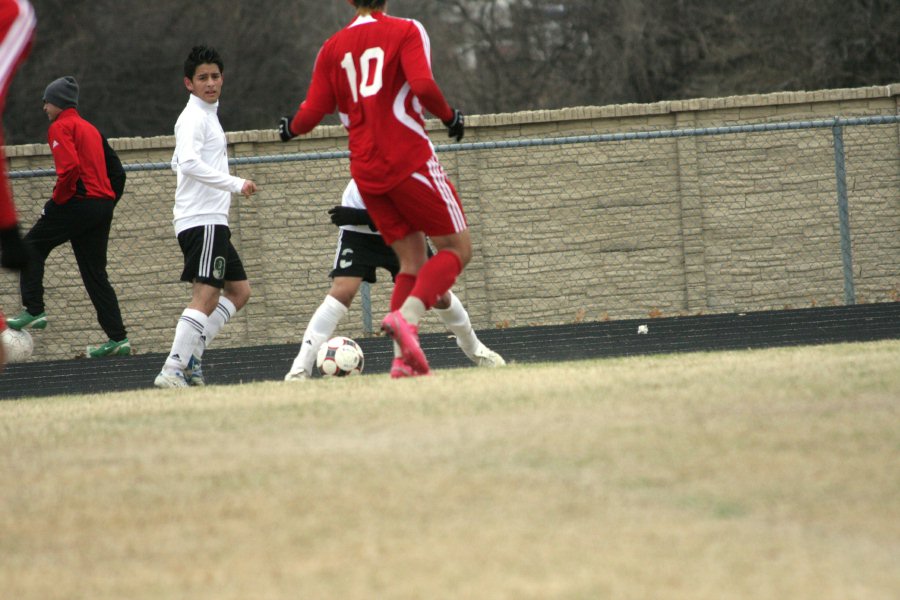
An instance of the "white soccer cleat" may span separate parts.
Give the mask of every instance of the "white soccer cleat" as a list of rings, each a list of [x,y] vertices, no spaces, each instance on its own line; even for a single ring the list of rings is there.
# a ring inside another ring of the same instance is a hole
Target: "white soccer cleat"
[[[159,388],[187,388],[189,385],[185,379],[184,375],[180,372],[168,373],[165,371],[161,371],[154,380],[154,385]]]
[[[202,369],[202,359],[192,356],[184,373],[185,380],[189,386],[205,386],[205,380]]]
[[[479,344],[475,351],[472,355],[466,354],[475,365],[479,367],[489,367],[491,368],[505,366],[506,364],[505,360],[496,352],[487,347],[482,343]]]
[[[301,369],[296,371],[291,371],[285,375],[284,380],[290,382],[304,381],[310,378],[310,376],[305,370]]]

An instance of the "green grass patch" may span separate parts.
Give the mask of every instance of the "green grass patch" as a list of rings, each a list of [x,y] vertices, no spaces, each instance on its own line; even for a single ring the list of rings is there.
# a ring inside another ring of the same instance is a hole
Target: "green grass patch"
[[[38,599],[496,598],[835,599],[892,598],[900,587],[900,468],[900,341],[815,347],[675,355],[444,371],[423,379],[392,381],[385,375],[356,378],[32,399],[0,403],[0,597]]]

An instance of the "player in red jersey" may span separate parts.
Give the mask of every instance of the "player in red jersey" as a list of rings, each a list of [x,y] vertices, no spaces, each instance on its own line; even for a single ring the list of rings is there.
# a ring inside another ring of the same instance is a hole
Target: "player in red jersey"
[[[337,110],[349,134],[350,168],[367,208],[384,239],[396,252],[400,266],[391,300],[391,311],[383,320],[382,327],[395,341],[395,364],[404,363],[409,369],[392,369],[392,373],[429,374],[429,364],[419,344],[417,326],[420,319],[453,284],[471,257],[471,241],[461,201],[439,162],[425,128],[423,109],[440,118],[457,142],[464,136],[463,113],[450,107],[432,76],[429,39],[424,27],[416,20],[395,18],[386,14],[386,0],[347,0],[358,9],[354,21],[326,41],[318,54],[307,96],[293,117],[282,117],[278,128],[283,142],[312,130],[325,116]],[[427,259],[425,235],[429,236],[438,251],[431,259]]]
[[[0,0],[0,115],[3,112],[9,85],[18,66],[23,62],[29,51],[36,22],[33,8],[27,0]],[[0,265],[5,268],[19,270],[27,263],[27,253],[19,233],[18,221],[6,170],[6,159],[2,149],[3,143],[2,129],[0,129]],[[0,342],[0,371],[5,363],[5,350]],[[0,334],[6,327],[6,321],[0,310]]]

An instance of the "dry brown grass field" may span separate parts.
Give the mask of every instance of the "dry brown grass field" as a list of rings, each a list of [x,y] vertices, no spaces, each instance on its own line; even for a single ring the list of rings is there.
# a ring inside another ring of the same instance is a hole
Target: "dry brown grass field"
[[[385,375],[294,384],[272,383],[0,402],[0,598],[23,600],[83,599],[441,599],[757,599],[874,600],[900,598],[900,341],[514,366],[495,371],[468,369],[442,371],[426,379],[392,381]]]

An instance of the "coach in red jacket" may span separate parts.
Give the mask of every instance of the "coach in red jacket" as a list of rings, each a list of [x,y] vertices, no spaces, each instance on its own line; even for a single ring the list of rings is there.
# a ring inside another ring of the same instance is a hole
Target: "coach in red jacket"
[[[108,174],[104,139],[96,128],[80,116],[77,110],[79,87],[74,77],[66,76],[51,82],[44,92],[44,111],[51,122],[48,133],[48,140],[54,160],[57,177],[51,200],[46,203],[40,218],[25,237],[26,245],[34,251],[33,260],[23,272],[21,280],[21,293],[25,310],[15,317],[8,319],[9,328],[45,328],[48,322],[44,302],[43,274],[46,260],[53,248],[70,241],[86,289],[97,312],[98,322],[110,339],[103,345],[88,348],[88,356],[130,354],[130,348],[117,299],[106,272],[108,242],[113,214],[117,198]]]

